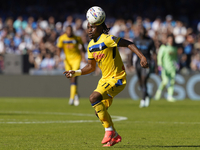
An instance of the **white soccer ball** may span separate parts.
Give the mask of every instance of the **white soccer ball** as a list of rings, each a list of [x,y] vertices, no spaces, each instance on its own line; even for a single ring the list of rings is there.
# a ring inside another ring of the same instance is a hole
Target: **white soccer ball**
[[[106,15],[104,11],[101,7],[95,6],[92,7],[87,11],[86,16],[87,20],[90,24],[99,25],[103,23],[105,21]]]

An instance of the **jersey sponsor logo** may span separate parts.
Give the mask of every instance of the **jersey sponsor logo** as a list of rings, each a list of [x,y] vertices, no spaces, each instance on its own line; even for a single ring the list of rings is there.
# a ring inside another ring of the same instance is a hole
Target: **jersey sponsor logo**
[[[72,43],[75,44],[77,43],[76,40],[67,40],[63,41],[63,43],[68,44]]]
[[[100,59],[105,58],[105,54],[103,53],[99,53],[99,54],[95,52],[94,51],[93,56],[96,61],[102,60]]]
[[[106,49],[107,47],[103,41],[102,43],[94,45],[90,47],[89,48],[90,53],[91,52],[100,51]]]
[[[140,50],[148,50],[148,46],[144,45],[137,45],[136,43],[137,48]]]
[[[136,41],[135,43],[138,49],[142,50],[146,50],[150,49],[151,43],[151,42],[146,40],[144,41]]]

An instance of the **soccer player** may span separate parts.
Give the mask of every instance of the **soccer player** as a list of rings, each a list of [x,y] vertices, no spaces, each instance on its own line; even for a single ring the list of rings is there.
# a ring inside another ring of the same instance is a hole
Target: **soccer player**
[[[80,64],[82,59],[85,63],[85,57],[84,55],[86,51],[84,47],[83,43],[80,37],[74,35],[73,30],[71,25],[70,25],[66,27],[66,32],[58,38],[57,46],[58,48],[58,56],[60,56],[61,50],[64,50],[65,58],[64,62],[65,68],[65,70],[69,71],[70,70],[76,70],[80,69]],[[71,84],[70,88],[70,92],[69,105],[73,105],[78,106],[79,104],[79,100],[77,86],[77,77],[72,77],[70,80],[70,84]],[[81,51],[79,48],[80,44],[81,46]]]
[[[139,25],[138,24],[137,30],[138,28],[139,36],[133,39],[133,42],[136,46],[143,54],[146,58],[149,65],[149,68],[143,68],[141,67],[139,58],[133,53],[132,56],[135,57],[136,57],[136,62],[135,66],[137,74],[137,76],[139,80],[139,84],[142,91],[142,99],[141,99],[139,107],[141,108],[144,107],[148,107],[150,102],[150,95],[149,97],[147,86],[147,82],[149,78],[150,74],[150,68],[154,68],[152,67],[154,66],[150,67],[151,63],[152,62],[156,60],[153,60],[153,55],[156,55],[156,49],[154,43],[154,41],[146,34],[146,30],[143,26]],[[130,57],[130,61],[128,62],[132,61],[132,57]],[[158,63],[154,63],[154,65],[156,64]],[[154,67],[157,68],[155,65]]]
[[[140,59],[140,63],[142,67],[147,68],[148,64],[146,59],[143,54],[139,51],[133,43],[124,39],[107,34],[109,30],[104,22],[102,24],[96,25],[88,23],[87,32],[91,40],[89,44],[87,49],[88,53],[88,63],[85,67],[80,70],[73,70],[64,72],[65,76],[69,78],[82,75],[88,74],[95,71],[96,63],[97,62],[99,67],[102,72],[102,78],[99,80],[97,88],[94,90],[89,99],[92,106],[95,110],[96,114],[102,123],[105,129],[105,134],[101,144],[106,144],[103,146],[112,146],[117,143],[121,141],[121,136],[115,131],[114,125],[110,116],[107,110],[111,105],[114,97],[123,90],[126,84],[126,74],[125,69],[123,64],[118,50],[118,46],[123,47],[128,47],[132,51],[137,54]]]
[[[164,87],[168,84],[168,82],[170,83],[168,87],[168,94],[167,101],[171,102],[175,102],[175,100],[173,97],[174,88],[175,80],[177,59],[177,48],[175,45],[174,38],[173,34],[171,34],[167,36],[167,44],[165,45],[161,45],[160,49],[159,50],[157,60],[158,66],[160,66],[162,68],[161,73],[162,82],[161,82],[157,91],[155,95],[155,100],[159,100],[161,97],[162,91]]]

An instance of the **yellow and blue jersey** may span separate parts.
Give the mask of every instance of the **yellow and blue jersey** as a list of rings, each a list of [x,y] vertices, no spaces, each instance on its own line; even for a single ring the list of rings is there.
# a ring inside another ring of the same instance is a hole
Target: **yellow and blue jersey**
[[[88,59],[95,59],[95,60],[98,64],[98,65],[102,72],[102,78],[105,79],[112,78],[121,79],[125,77],[126,76],[125,69],[118,50],[118,42],[121,40],[119,39],[121,38],[110,35],[105,34],[101,34],[99,38],[98,38],[96,42],[93,40],[92,39],[88,45],[87,52],[88,50]]]
[[[64,34],[62,35],[58,38],[57,47],[63,49],[63,50],[65,54],[66,59],[69,60],[76,59],[77,57],[80,58],[81,56],[81,54],[79,48],[78,49],[79,44],[83,44],[83,43],[80,37],[76,36],[70,37],[67,36],[67,34]]]

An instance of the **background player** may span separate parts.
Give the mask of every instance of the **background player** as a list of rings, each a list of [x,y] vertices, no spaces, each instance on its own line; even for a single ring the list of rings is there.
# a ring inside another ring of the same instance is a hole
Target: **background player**
[[[121,141],[121,136],[119,136],[115,129],[111,118],[107,110],[111,106],[113,99],[117,94],[123,90],[126,84],[126,74],[125,69],[120,56],[117,46],[124,47],[128,47],[132,51],[137,54],[140,59],[140,63],[142,67],[148,67],[148,64],[144,56],[136,47],[133,43],[124,39],[119,38],[108,34],[109,29],[106,26],[104,22],[99,25],[96,25],[88,23],[87,30],[89,37],[92,39],[89,44],[87,49],[88,53],[88,63],[85,67],[80,70],[65,71],[64,73],[68,78],[72,77],[77,76],[88,74],[94,71],[96,66],[97,61],[98,65],[102,72],[102,78],[100,79],[97,87],[90,96],[90,100],[91,104],[95,110],[96,114],[102,123],[105,129],[105,134],[101,144],[106,144],[103,146],[112,146],[117,143]]]
[[[175,100],[173,97],[174,88],[175,80],[177,59],[178,61],[177,52],[177,48],[175,45],[174,38],[175,37],[171,34],[167,36],[167,44],[165,45],[161,45],[160,49],[158,53],[158,57],[157,59],[158,65],[162,68],[161,73],[162,82],[161,82],[157,91],[155,95],[155,100],[159,100],[161,96],[163,88],[167,85],[170,80],[170,84],[168,88],[168,95],[167,100],[170,102],[175,102]]]
[[[154,62],[156,63],[153,64],[157,64],[155,61],[156,59],[154,60],[151,58],[155,57],[156,53],[156,51],[155,47],[154,42],[146,33],[146,29],[142,26],[138,25],[137,29],[139,32],[139,36],[135,38],[134,39],[133,41],[136,46],[143,54],[147,59],[148,64],[151,65],[153,61]],[[149,68],[142,68],[140,64],[140,60],[137,55],[136,56],[133,52],[130,58],[129,56],[129,62],[132,63],[132,57],[136,57],[136,62],[135,66],[141,90],[142,90],[142,99],[141,99],[139,107],[141,108],[144,107],[148,107],[150,102],[150,98],[148,92],[147,86],[147,82],[149,78],[150,72],[151,70],[149,69],[153,67],[153,66],[149,66]],[[157,68],[155,65],[154,67]]]
[[[85,57],[84,55],[86,51],[84,47],[83,43],[80,37],[74,35],[73,30],[71,25],[70,25],[66,27],[66,32],[58,38],[57,46],[58,48],[58,56],[60,56],[61,49],[62,50],[64,50],[65,58],[64,62],[65,68],[65,70],[78,70],[80,67],[81,60],[83,59],[84,63],[85,61]],[[77,87],[77,77],[74,77],[70,79],[70,94],[69,105],[73,105],[77,106],[79,105],[79,101]],[[81,44],[81,52],[79,48],[79,47]]]

